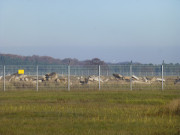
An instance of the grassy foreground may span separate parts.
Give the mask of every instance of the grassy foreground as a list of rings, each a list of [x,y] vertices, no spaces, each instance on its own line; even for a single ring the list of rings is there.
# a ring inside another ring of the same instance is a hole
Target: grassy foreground
[[[92,135],[96,134],[109,135],[148,135],[180,135],[180,90],[156,91],[147,91],[144,90],[140,91],[73,91],[69,92],[63,91],[14,91],[0,92],[0,135],[19,135],[23,134],[30,135],[47,135],[58,134]]]

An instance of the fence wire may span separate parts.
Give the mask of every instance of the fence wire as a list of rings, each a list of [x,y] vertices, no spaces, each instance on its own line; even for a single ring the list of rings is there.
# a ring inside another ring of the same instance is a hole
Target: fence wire
[[[4,66],[0,65],[0,91],[13,90],[73,90],[153,90],[180,89],[180,66],[159,65],[153,66],[155,65],[93,65],[70,65],[72,66],[64,65],[38,65],[40,66],[28,65],[25,66],[21,65],[8,65]],[[18,73],[19,70],[24,70],[23,74]]]

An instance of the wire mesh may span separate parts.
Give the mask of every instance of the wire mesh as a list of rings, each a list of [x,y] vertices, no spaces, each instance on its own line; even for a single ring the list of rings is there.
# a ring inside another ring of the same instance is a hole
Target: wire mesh
[[[98,85],[99,81],[98,76],[99,71],[98,70],[99,66],[97,65],[84,66],[80,66],[76,65],[77,66],[70,66],[70,76],[71,74],[70,81],[70,85],[71,89],[78,90],[84,89],[91,90],[98,89]]]
[[[68,90],[68,88],[72,90],[98,90],[99,88],[103,90],[130,90],[132,85],[133,90],[162,90],[162,81],[164,90],[167,89],[180,89],[180,66],[170,65],[172,66],[166,65],[163,66],[163,72],[164,76],[162,80],[162,65],[132,65],[132,72],[131,69],[131,65],[100,65],[100,69],[98,65],[73,65],[69,66],[69,71],[68,69],[68,65],[39,65],[37,70],[37,66],[33,65],[25,65],[27,66],[19,65],[6,65],[5,68],[5,90],[37,90],[37,86],[39,90]],[[0,90],[4,90],[4,66],[0,65]],[[24,70],[24,74],[17,74],[20,69]]]
[[[152,89],[157,89],[161,90],[162,88],[162,69],[161,65],[154,66],[152,65],[133,65],[132,71],[133,89],[143,90],[144,89],[149,90],[147,89],[154,90]]]
[[[25,66],[21,65],[15,66],[17,65],[8,65],[6,66],[5,67],[5,85],[6,83],[5,88],[7,90],[18,90],[22,89],[25,90],[32,89],[36,89],[36,66],[28,65]],[[24,70],[24,74],[18,74],[18,70]]]
[[[104,65],[106,66],[101,66],[101,88],[105,90],[129,90],[130,88],[130,65]]]
[[[62,90],[67,89],[68,83],[67,79],[68,71],[67,67],[69,66],[63,65],[50,65],[46,66],[40,65],[42,66],[38,66],[38,86],[39,90]]]

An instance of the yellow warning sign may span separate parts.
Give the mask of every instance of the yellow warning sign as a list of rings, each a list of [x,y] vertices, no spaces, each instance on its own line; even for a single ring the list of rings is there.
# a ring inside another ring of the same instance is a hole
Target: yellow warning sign
[[[24,74],[24,70],[23,69],[19,69],[18,72],[18,74]]]

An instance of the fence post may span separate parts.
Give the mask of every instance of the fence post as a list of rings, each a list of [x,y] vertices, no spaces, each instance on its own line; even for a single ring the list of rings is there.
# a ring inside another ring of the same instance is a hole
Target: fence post
[[[163,66],[164,64],[164,60],[161,67],[161,69],[162,81],[162,92],[164,88],[163,87],[164,76],[163,74],[164,70],[163,72],[164,68],[163,70],[164,67]]]
[[[4,69],[3,74],[4,72],[3,77],[4,82],[3,85],[3,90],[5,91],[6,86],[5,88],[6,85],[5,82],[6,84],[5,79],[5,66],[4,64]]]
[[[70,65],[68,65],[68,91],[70,91]]]
[[[36,89],[38,93],[38,65],[36,71],[37,69],[37,73],[36,78],[37,76],[36,80],[37,79],[36,85]]]
[[[99,75],[99,91],[101,89],[100,80],[101,79],[100,76],[101,75],[100,70],[100,64],[99,67],[98,71]]]
[[[130,69],[130,89],[132,92],[132,62],[131,60]]]

